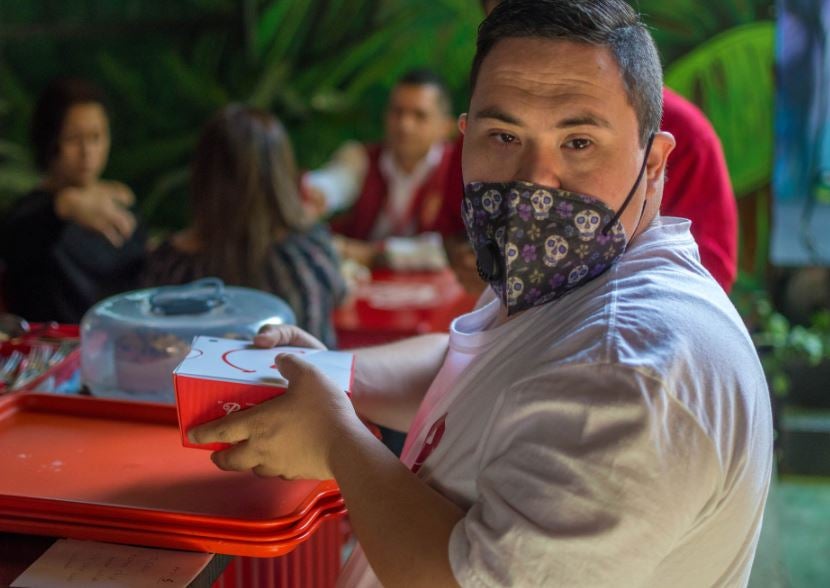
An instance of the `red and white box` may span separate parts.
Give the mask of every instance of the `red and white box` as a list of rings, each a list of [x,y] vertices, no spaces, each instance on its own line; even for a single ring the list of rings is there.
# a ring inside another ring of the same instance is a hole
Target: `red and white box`
[[[275,364],[276,355],[289,353],[295,354],[316,367],[347,394],[351,389],[353,374],[354,356],[350,353],[287,346],[267,349],[253,347],[250,342],[216,337],[199,336],[194,338],[190,352],[173,372],[179,426],[184,446],[214,450],[228,447],[225,443],[193,444],[187,438],[187,432],[193,427],[254,406],[285,392],[288,383]]]

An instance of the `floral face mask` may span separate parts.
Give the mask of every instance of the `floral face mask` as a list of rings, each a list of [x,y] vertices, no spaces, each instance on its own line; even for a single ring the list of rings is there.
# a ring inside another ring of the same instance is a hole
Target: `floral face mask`
[[[554,300],[605,272],[625,250],[627,241],[620,217],[632,198],[642,177],[652,142],[650,137],[640,174],[619,211],[615,212],[603,202],[593,197],[522,181],[499,183],[473,182],[465,186],[462,213],[469,240],[475,251],[479,273],[490,285],[506,307],[508,315]]]

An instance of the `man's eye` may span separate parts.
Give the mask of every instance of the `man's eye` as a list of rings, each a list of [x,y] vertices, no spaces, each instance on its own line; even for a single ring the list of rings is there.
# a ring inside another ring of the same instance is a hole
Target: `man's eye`
[[[582,138],[578,138],[568,141],[565,145],[566,147],[571,149],[578,150],[582,150],[587,148],[592,144],[591,140]]]
[[[505,144],[509,144],[513,143],[517,141],[517,137],[514,136],[507,133],[494,133],[492,136],[500,143]]]

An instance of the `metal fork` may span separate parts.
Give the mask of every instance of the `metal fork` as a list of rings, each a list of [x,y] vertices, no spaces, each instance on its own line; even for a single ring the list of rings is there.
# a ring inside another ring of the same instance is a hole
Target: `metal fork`
[[[8,387],[14,382],[17,376],[17,371],[21,363],[24,358],[24,354],[17,350],[14,350],[0,365],[0,383],[1,383]]]
[[[11,386],[11,390],[18,390],[36,378],[48,368],[49,362],[49,358],[52,353],[50,348],[42,345],[32,348],[27,358],[24,366]]]
[[[48,367],[52,367],[62,361],[77,347],[78,343],[74,341],[63,341],[55,351],[51,355],[48,360]]]

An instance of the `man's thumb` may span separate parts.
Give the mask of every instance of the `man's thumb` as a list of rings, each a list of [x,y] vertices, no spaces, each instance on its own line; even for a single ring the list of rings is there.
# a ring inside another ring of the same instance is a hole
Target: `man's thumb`
[[[296,353],[281,353],[276,356],[275,363],[280,372],[290,383],[301,377],[306,372],[314,368]]]

